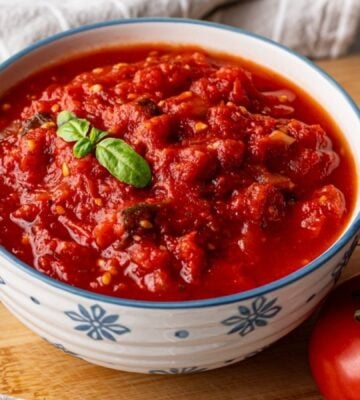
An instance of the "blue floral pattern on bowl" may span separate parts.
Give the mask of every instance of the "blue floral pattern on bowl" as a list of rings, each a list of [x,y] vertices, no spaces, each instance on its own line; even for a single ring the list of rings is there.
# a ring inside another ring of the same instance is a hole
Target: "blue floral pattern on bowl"
[[[42,338],[42,339],[51,345],[67,354],[71,355],[75,357],[80,358],[80,356],[76,353],[69,350],[63,345],[59,343],[55,343],[48,340],[47,338],[43,337]]]
[[[207,368],[201,368],[195,366],[195,367],[174,368],[171,368],[167,370],[150,370],[149,373],[152,374],[157,374],[170,375],[198,373],[203,372],[207,370]]]
[[[336,265],[332,273],[332,278],[334,279],[334,283],[336,283],[339,279],[341,275],[342,271],[348,263],[350,259],[353,252],[359,243],[360,235],[356,235],[349,249],[345,252],[343,257],[341,261]]]
[[[268,301],[265,296],[260,296],[253,301],[250,307],[244,306],[242,305],[238,307],[238,314],[230,317],[220,322],[226,326],[235,326],[226,334],[232,334],[237,333],[242,337],[254,331],[258,327],[263,327],[268,324],[268,320],[276,316],[282,308],[280,305],[275,305],[277,298]]]
[[[30,296],[30,299],[34,304],[39,305],[41,304],[39,300],[36,298],[32,296]]]
[[[79,312],[71,311],[65,311],[65,314],[74,321],[82,323],[75,326],[74,329],[80,331],[86,332],[87,336],[94,340],[102,340],[107,339],[114,342],[116,341],[115,335],[122,335],[130,332],[129,328],[123,325],[118,324],[119,315],[111,314],[113,315],[106,315],[106,311],[101,306],[97,304],[91,306],[89,311],[83,306],[79,304],[78,307]]]
[[[0,284],[5,285],[5,283],[4,279],[0,276]]]
[[[51,344],[56,348],[60,350],[69,355],[71,355],[75,357],[79,357],[77,353],[71,351],[65,348],[62,344],[58,343],[52,343],[48,342]]]

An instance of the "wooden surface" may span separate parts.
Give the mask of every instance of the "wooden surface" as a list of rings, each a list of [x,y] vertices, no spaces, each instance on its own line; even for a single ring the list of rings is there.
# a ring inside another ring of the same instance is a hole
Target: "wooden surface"
[[[253,358],[229,367],[196,375],[174,376],[153,376],[125,373],[94,366],[65,354],[49,345],[23,326],[0,304],[0,393],[6,394],[24,399],[49,400],[76,400],[80,399],[91,400],[185,400],[189,399],[206,400],[315,400],[321,399],[312,380],[307,363],[307,344],[313,318],[295,331],[268,349]],[[360,105],[360,55],[332,61],[323,61],[318,63],[342,84]],[[344,278],[360,270],[360,248],[358,248],[344,274]]]

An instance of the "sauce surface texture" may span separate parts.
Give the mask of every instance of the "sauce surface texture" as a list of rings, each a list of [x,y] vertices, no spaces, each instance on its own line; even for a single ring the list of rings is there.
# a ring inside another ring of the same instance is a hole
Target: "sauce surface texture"
[[[295,271],[318,256],[335,241],[345,227],[353,208],[356,187],[353,160],[330,118],[312,99],[292,84],[265,69],[242,60],[222,55],[211,55],[200,49],[188,47],[145,46],[107,50],[66,61],[30,77],[3,97],[0,107],[0,244],[24,261],[46,275],[80,288],[124,298],[155,300],[185,300],[207,298],[236,293],[268,283]],[[119,181],[100,165],[93,153],[79,159],[74,157],[71,143],[67,143],[57,135],[56,116],[65,109],[88,121],[95,127],[109,132],[109,136],[123,139],[149,163],[152,175],[151,184],[143,189]]]

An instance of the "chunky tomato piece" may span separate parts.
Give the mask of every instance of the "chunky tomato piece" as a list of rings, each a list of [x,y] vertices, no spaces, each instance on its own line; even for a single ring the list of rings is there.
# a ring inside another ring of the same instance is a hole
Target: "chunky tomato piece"
[[[296,206],[296,225],[299,225],[303,231],[304,236],[315,238],[320,235],[323,230],[328,228],[330,223],[336,223],[342,218],[346,211],[346,204],[343,193],[332,185],[328,185],[314,191],[310,198],[310,199],[300,202]]]
[[[284,215],[285,207],[285,201],[283,196],[280,191],[270,184],[264,184],[254,183],[244,190],[234,195],[231,205],[231,209],[233,217],[247,220],[259,224],[263,227],[267,225],[281,220]]]

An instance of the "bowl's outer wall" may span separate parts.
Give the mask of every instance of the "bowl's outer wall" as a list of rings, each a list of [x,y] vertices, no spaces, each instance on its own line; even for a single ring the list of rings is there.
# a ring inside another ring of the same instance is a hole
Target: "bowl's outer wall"
[[[324,257],[321,267],[309,271],[298,279],[289,281],[262,292],[254,291],[243,299],[195,307],[163,308],[159,306],[147,309],[106,300],[102,297],[86,296],[81,292],[66,290],[60,285],[51,284],[48,280],[40,279],[23,267],[16,267],[17,263],[0,250],[0,296],[5,305],[32,330],[64,351],[100,365],[133,372],[174,373],[194,372],[223,366],[240,360],[259,351],[295,328],[311,313],[333,286],[357,241],[357,230],[353,223],[332,257]],[[68,55],[110,45],[157,42],[197,44],[207,48],[239,55],[265,65],[297,83],[316,98],[330,112],[349,142],[355,155],[360,154],[360,122],[353,107],[342,92],[311,65],[300,60],[297,56],[256,37],[232,30],[179,20],[175,23],[167,21],[131,21],[117,25],[106,24],[96,29],[83,30],[36,48],[14,61],[0,66],[0,87],[3,92],[29,74]],[[353,220],[359,208],[357,204]]]
[[[263,349],[289,332],[306,319],[334,285],[353,248],[354,237],[334,257],[320,268],[302,279],[272,292],[246,300],[219,306],[175,310],[161,309],[149,310],[88,299],[49,285],[41,280],[37,280],[18,269],[9,260],[1,259],[0,286],[0,297],[8,309],[26,325],[45,339],[64,351],[94,363],[112,368],[134,372],[169,371],[188,371],[192,368],[203,369],[217,368],[238,361]],[[235,333],[229,333],[235,328]]]

